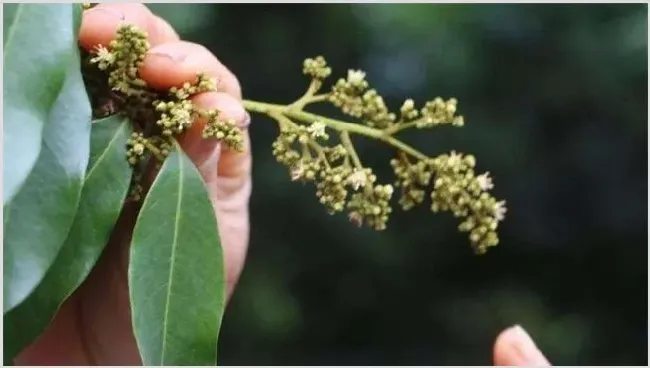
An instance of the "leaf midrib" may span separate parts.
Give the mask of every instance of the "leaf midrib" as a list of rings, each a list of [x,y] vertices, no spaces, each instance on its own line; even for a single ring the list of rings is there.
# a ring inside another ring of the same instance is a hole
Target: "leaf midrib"
[[[120,123],[120,127],[115,132],[113,136],[100,155],[95,161],[93,165],[88,171],[84,180],[84,185],[89,179],[95,170],[105,158],[110,149],[116,141],[118,137],[125,128],[127,124],[124,120]]]
[[[178,195],[174,228],[174,233],[171,252],[171,259],[170,268],[167,291],[163,324],[163,334],[160,364],[164,366],[164,361],[166,348],[168,321],[168,317],[170,302],[171,290],[173,278],[175,259],[175,255],[177,244],[178,235],[179,231],[178,230],[180,219],[180,211],[182,202],[183,184],[183,161],[180,155],[178,157],[179,167],[178,184]]]

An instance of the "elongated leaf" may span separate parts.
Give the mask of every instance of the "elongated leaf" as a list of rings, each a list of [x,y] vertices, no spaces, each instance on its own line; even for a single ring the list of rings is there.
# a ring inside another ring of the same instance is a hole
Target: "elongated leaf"
[[[129,277],[133,321],[136,339],[145,365],[216,365],[217,342],[224,306],[225,283],[222,253],[216,219],[206,187],[197,169],[178,147],[167,159],[145,199],[134,230],[130,254]]]
[[[51,321],[61,305],[81,284],[89,274],[102,252],[109,239],[120,212],[129,189],[132,169],[126,160],[126,142],[132,130],[128,119],[118,116],[114,116],[93,123],[91,134],[91,156],[84,182],[79,207],[69,234],[54,262],[39,285],[27,299],[4,316],[4,345],[5,363],[10,364],[17,355],[40,335]]]
[[[3,206],[10,201],[24,183],[35,164],[41,150],[43,130],[55,102],[63,85],[70,59],[74,57],[77,47],[77,35],[80,16],[80,7],[76,4],[13,4],[4,6],[8,12],[4,17],[6,31],[4,35],[3,96],[4,100],[3,113],[3,164]]]
[[[43,132],[43,145],[35,165],[21,189],[9,203],[3,207],[4,221],[4,281],[4,313],[21,303],[36,287],[54,260],[67,235],[77,210],[83,179],[89,158],[91,109],[81,74],[78,50],[75,58],[68,61],[69,70],[64,86],[49,116]],[[20,142],[24,140],[13,137]]]
[[[10,29],[16,14],[17,10],[21,4],[13,3],[11,4],[2,4],[3,16],[3,39],[5,46],[7,41],[9,33],[9,29]]]

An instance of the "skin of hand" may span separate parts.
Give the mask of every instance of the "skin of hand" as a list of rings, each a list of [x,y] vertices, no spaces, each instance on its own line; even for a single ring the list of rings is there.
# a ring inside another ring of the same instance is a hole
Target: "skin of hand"
[[[98,263],[82,286],[65,302],[46,331],[16,358],[16,365],[141,365],[131,323],[127,278],[129,244],[137,212],[135,205],[129,204],[124,208],[109,242]],[[218,92],[206,92],[193,97],[193,102],[205,109],[217,109],[227,117],[234,119],[243,129],[248,127],[250,118],[241,104],[242,94],[238,80],[211,52],[201,45],[182,41],[170,25],[141,4],[101,4],[84,12],[79,41],[81,46],[90,51],[97,45],[107,45],[115,37],[117,28],[124,23],[132,24],[147,32],[151,47],[140,70],[140,75],[151,87],[163,90],[194,80],[197,72],[201,70],[218,80]],[[245,134],[245,149],[243,153],[233,152],[201,138],[202,122],[198,122],[178,141],[196,165],[208,186],[222,239],[227,277],[227,297],[231,295],[244,264],[249,239],[249,218],[248,205],[252,186],[251,179],[252,161],[249,136]],[[550,366],[548,362],[525,331],[516,325],[499,334],[494,347],[494,365],[517,365]]]

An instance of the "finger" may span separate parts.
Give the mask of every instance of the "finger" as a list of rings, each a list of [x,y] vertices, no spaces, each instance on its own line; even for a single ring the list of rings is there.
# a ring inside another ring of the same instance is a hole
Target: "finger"
[[[498,336],[494,346],[494,365],[499,366],[551,366],[551,365],[535,344],[532,339],[524,329],[519,326],[514,326],[505,330]]]
[[[152,31],[149,36],[151,44],[155,46],[160,44],[179,41],[180,37],[170,24],[164,19],[154,15],[152,21],[152,25],[151,27]]]
[[[179,86],[186,82],[195,82],[197,72],[203,72],[212,77],[217,79],[217,90],[228,94],[240,100],[242,96],[239,82],[232,72],[225,67],[210,51],[203,46],[191,42],[179,41],[162,44],[150,49],[140,70],[140,74],[148,83],[153,88],[164,90],[174,86]]]
[[[231,120],[242,130],[244,144],[242,152],[237,152],[220,145],[217,140],[212,138],[204,139],[202,135],[206,121],[203,117],[198,118],[190,128],[180,136],[176,138],[183,150],[192,160],[199,170],[204,179],[208,184],[213,183],[219,182],[218,190],[221,198],[228,198],[230,192],[234,192],[244,185],[244,181],[248,179],[251,170],[250,143],[247,129],[250,122],[250,117],[243,107],[240,101],[223,92],[206,92],[194,96],[190,99],[199,110],[218,110],[220,119]],[[158,172],[154,161],[152,162],[146,171],[146,179],[142,186],[146,192],[153,182]]]
[[[245,145],[243,154],[225,148],[222,156],[220,147],[215,139],[202,139],[202,133],[206,122],[204,118],[199,118],[178,140],[181,145],[204,175],[210,178],[218,176],[226,176],[230,177],[243,175],[247,173],[241,170],[242,160],[250,153]],[[240,101],[228,94],[221,92],[205,92],[192,97],[192,101],[198,109],[207,110],[218,110],[220,119],[231,120],[241,129],[243,134],[247,137],[248,114],[243,107]],[[215,151],[220,158],[215,160]]]
[[[131,24],[147,32],[150,32],[149,25],[152,16],[151,12],[143,4],[99,4],[83,13],[81,26],[79,36],[80,43],[85,49],[90,50],[97,45],[102,45],[107,46],[116,36],[116,32],[120,25],[125,24]]]
[[[115,39],[117,30],[122,25],[127,24],[131,24],[143,31],[147,32],[149,41],[152,47],[166,42],[178,41],[178,36],[168,24],[152,14],[150,10],[142,4],[136,3],[131,4],[100,4],[83,13],[82,24],[80,29],[79,40],[81,46],[89,50],[98,45],[102,45],[107,46],[111,41]]]
[[[209,189],[218,221],[219,232],[223,246],[226,272],[227,296],[231,295],[244,265],[248,246],[249,228],[249,216],[248,205],[252,187],[251,178],[252,159],[250,152],[250,141],[246,130],[244,128],[244,152],[238,152],[221,147],[214,140],[201,138],[201,134],[205,121],[201,118],[178,140],[184,150],[197,166]],[[201,109],[216,109],[220,112],[220,116],[225,119],[232,119],[241,127],[248,125],[249,118],[240,101],[225,93],[213,92],[196,95],[192,101]]]

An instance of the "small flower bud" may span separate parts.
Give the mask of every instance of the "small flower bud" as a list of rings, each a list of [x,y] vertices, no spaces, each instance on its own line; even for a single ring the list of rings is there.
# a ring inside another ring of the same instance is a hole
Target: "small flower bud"
[[[138,155],[142,155],[144,151],[145,147],[143,144],[139,143],[138,143],[133,146],[133,151]]]

